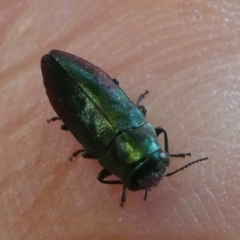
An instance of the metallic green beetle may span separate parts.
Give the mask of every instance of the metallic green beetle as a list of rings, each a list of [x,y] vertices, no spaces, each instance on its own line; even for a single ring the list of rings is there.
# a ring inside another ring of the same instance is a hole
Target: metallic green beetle
[[[170,156],[183,157],[191,154],[168,154],[168,141],[166,131],[161,127],[153,128],[151,124],[145,120],[146,108],[140,104],[141,101],[148,92],[140,95],[137,104],[134,104],[125,93],[121,89],[117,80],[113,79],[102,70],[87,61],[68,53],[57,50],[53,50],[41,59],[41,65],[45,88],[51,104],[58,116],[51,119],[48,121],[62,120],[64,124],[61,129],[70,131],[83,146],[85,150],[79,150],[73,154],[72,158],[83,151],[83,156],[98,159],[100,164],[103,168],[97,178],[100,182],[107,184],[124,184],[120,206],[122,206],[126,199],[126,188],[134,191],[141,190],[145,190],[144,200],[147,198],[147,192],[152,188],[158,185],[159,181],[165,176],[169,176],[176,172],[166,174]],[[163,132],[166,145],[164,150],[158,142],[157,136]],[[106,178],[112,174],[118,177],[120,180],[106,180]],[[194,161],[181,168],[180,170],[196,162]],[[207,158],[196,160],[201,161]]]

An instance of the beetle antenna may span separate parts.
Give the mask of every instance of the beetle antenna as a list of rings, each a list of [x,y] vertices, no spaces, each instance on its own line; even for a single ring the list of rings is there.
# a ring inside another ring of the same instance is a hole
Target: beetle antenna
[[[191,158],[191,153],[180,153],[178,154],[167,154],[171,157],[178,157],[185,158],[186,156],[190,156]]]
[[[169,177],[170,176],[178,172],[183,170],[188,167],[198,162],[204,161],[208,159],[207,156],[206,158],[202,158],[191,162],[180,168],[172,172],[166,174],[165,176]]]

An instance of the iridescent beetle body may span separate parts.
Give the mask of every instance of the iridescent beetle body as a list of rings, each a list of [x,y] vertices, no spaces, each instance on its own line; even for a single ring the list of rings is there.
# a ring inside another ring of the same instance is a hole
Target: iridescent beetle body
[[[132,102],[119,86],[118,81],[110,77],[102,70],[87,61],[68,53],[57,50],[53,50],[42,58],[41,64],[45,88],[50,101],[59,118],[63,121],[65,130],[69,130],[84,147],[85,156],[98,159],[103,169],[98,176],[98,180],[103,183],[110,184],[123,184],[124,188],[121,202],[121,206],[125,200],[125,188],[135,191],[138,190],[145,190],[145,199],[149,190],[158,185],[159,181],[164,177],[169,163],[168,144],[166,131],[160,127],[154,129],[150,123],[146,122],[145,116],[146,112],[146,108],[139,103],[147,92],[139,98],[137,105]],[[165,142],[165,150],[160,146],[157,136],[164,132]],[[113,175],[118,176],[119,180],[105,180],[108,176]],[[173,156],[183,157],[190,154],[182,154]],[[81,150],[76,153],[84,152]]]

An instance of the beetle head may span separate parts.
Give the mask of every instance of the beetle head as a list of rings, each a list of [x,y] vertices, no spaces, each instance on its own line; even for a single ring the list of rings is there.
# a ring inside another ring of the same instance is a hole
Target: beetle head
[[[148,190],[152,188],[157,186],[159,182],[163,177],[164,176],[170,161],[169,156],[166,152],[161,149],[160,149],[151,155],[138,165],[125,176],[124,181],[125,186],[130,190],[134,191],[141,190]]]

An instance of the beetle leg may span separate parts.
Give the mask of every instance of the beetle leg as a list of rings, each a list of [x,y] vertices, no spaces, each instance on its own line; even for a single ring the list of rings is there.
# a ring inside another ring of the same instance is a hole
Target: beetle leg
[[[148,196],[148,192],[152,190],[150,189],[146,190],[145,189],[144,200],[145,202]]]
[[[96,158],[92,156],[85,151],[85,149],[81,149],[79,150],[78,150],[72,154],[72,155],[69,160],[71,161],[74,159],[72,158],[76,158],[81,152],[83,154],[81,155],[85,158]]]
[[[147,107],[143,105],[140,105],[140,103],[145,96],[145,95],[149,93],[147,89],[143,94],[139,94],[141,95],[139,96],[137,102],[137,106],[142,112],[145,117],[147,112]]]
[[[95,158],[97,157],[94,157],[90,154],[88,152],[84,151],[85,152],[81,155],[85,158],[97,159]]]
[[[140,94],[139,98],[138,96],[137,106],[139,106],[139,104],[145,96],[145,95],[150,93],[149,92],[148,90],[144,90],[146,91],[142,94]]]
[[[70,161],[74,160],[72,159],[78,156],[77,155],[85,151],[84,149],[79,149],[81,150],[78,150],[72,154],[72,155],[69,159]]]
[[[53,122],[58,120],[62,120],[57,116],[50,119],[47,119],[48,124],[49,123],[53,121]],[[62,130],[69,131],[69,130],[66,125],[62,125],[61,128]]]
[[[144,116],[146,116],[147,111],[147,107],[143,105],[138,105],[137,107],[139,108]]]
[[[169,153],[168,140],[167,132],[160,126],[159,126],[155,128],[156,135],[159,136],[162,132],[164,135],[164,144],[165,150],[168,154]]]
[[[68,131],[69,131],[69,130],[66,125],[62,125],[61,128],[61,130]]]
[[[164,133],[164,142],[165,150],[169,155],[171,157],[178,157],[185,158],[187,156],[191,156],[191,153],[185,153],[173,154],[169,154],[168,139],[167,132],[160,126],[158,127],[157,128],[156,126],[155,131],[158,137],[161,133]]]
[[[50,119],[47,119],[47,121],[49,124],[52,120],[53,122],[57,120],[62,120],[57,116],[54,117]]]
[[[115,79],[112,79],[114,83],[118,86],[119,86],[119,80]]]
[[[126,203],[126,187],[124,184],[123,188],[122,195],[120,203],[120,205],[122,208],[125,201]]]
[[[105,169],[101,169],[103,170],[98,174],[97,178],[101,183],[108,184],[122,184],[124,183],[120,180],[103,180],[106,178],[112,175],[112,173]],[[126,203],[126,187],[124,184],[123,188],[122,195],[120,203],[121,208],[123,205],[125,201]]]
[[[97,177],[97,178],[101,183],[108,184],[122,184],[124,183],[120,180],[103,180],[106,178],[110,176],[111,174],[112,176],[112,173],[105,169],[102,169],[99,173]]]

